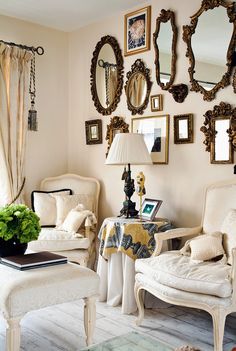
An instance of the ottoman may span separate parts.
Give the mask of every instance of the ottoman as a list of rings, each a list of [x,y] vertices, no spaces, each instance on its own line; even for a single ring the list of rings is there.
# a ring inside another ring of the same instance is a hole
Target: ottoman
[[[57,265],[23,271],[20,271],[0,264],[0,310],[7,322],[8,326],[6,332],[6,351],[20,351],[20,319],[28,312],[45,307],[62,303],[74,301],[83,298],[85,303],[84,308],[84,325],[86,337],[86,344],[89,345],[92,343],[92,338],[95,325],[96,313],[96,299],[99,289],[99,276],[93,271],[87,268],[71,263]]]

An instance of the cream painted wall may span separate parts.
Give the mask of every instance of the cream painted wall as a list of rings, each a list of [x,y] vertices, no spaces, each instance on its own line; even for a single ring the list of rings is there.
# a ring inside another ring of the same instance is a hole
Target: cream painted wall
[[[220,91],[214,101],[210,102],[203,101],[202,95],[191,91],[184,102],[180,104],[174,101],[172,95],[160,89],[155,80],[153,45],[150,51],[124,58],[125,74],[129,71],[132,63],[138,58],[142,58],[150,69],[153,83],[151,94],[163,94],[164,102],[164,110],[158,115],[169,114],[170,120],[169,165],[132,166],[132,174],[134,178],[140,170],[144,171],[146,178],[147,197],[164,200],[158,215],[170,218],[177,226],[192,226],[200,223],[204,190],[207,185],[213,182],[233,177],[233,165],[210,165],[210,154],[204,151],[203,135],[199,130],[204,120],[203,115],[206,111],[222,101],[235,104],[236,100],[231,86]],[[124,197],[123,188],[123,182],[121,181],[122,167],[118,166],[104,166],[107,144],[105,140],[106,126],[110,122],[110,117],[116,115],[125,117],[127,123],[131,123],[131,112],[127,109],[124,89],[118,108],[111,116],[103,116],[98,114],[91,99],[90,86],[90,67],[93,50],[101,37],[108,34],[117,37],[123,53],[124,47],[123,20],[124,12],[118,16],[109,18],[69,34],[69,88],[68,171],[96,177],[100,180],[102,187],[100,206],[100,221],[105,217],[118,214]],[[177,47],[178,57],[175,84],[182,83],[189,84],[188,67],[188,60],[185,56],[186,46],[182,39],[182,25],[190,23],[190,16],[196,12],[201,4],[201,0],[183,0],[179,1],[171,0],[161,0],[148,3],[152,5],[152,17],[151,34],[155,29],[155,20],[162,8],[175,10],[176,16],[176,21],[179,31]],[[173,114],[194,113],[194,144],[177,145],[173,143]],[[103,124],[103,144],[97,145],[86,145],[84,121],[101,117]],[[151,112],[149,104],[143,115],[147,116],[158,114]],[[134,197],[138,203],[138,198]]]
[[[40,180],[45,177],[61,174],[67,171],[67,149],[68,133],[67,134],[68,125],[68,34],[42,26],[33,24],[8,17],[0,16],[0,31],[2,40],[25,44],[31,46],[43,46],[46,53],[42,56],[36,56],[36,108],[38,112],[39,128],[39,132],[28,132],[27,139],[26,168],[26,199],[29,204],[29,196],[32,190],[38,188]]]

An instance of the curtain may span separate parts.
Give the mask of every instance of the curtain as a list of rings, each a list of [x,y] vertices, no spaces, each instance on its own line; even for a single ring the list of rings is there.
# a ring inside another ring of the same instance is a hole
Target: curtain
[[[117,86],[117,71],[116,67],[109,67],[108,80],[108,85],[109,103],[108,107],[109,106],[114,102],[115,94],[116,96]]]
[[[27,126],[28,100],[29,66],[33,54],[29,51],[16,47],[0,43],[0,204],[1,206],[11,202],[18,193],[22,185],[24,177],[24,166],[25,150]],[[23,202],[22,194],[17,201]]]

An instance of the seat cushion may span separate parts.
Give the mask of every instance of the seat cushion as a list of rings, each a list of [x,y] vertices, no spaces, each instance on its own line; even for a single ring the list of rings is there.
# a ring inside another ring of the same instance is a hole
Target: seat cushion
[[[93,237],[89,238],[81,236],[82,237],[77,237],[72,233],[52,228],[42,228],[42,229],[39,235],[38,240],[32,241],[28,244],[28,248],[33,251],[60,251],[78,249],[87,249],[90,247]],[[78,235],[78,233],[75,234]]]
[[[232,291],[232,287],[230,281],[230,275],[231,267],[227,265],[217,262],[209,262],[193,263],[188,256],[183,256],[177,251],[168,251],[156,257],[152,257],[147,259],[138,259],[135,263],[135,267],[136,271],[142,273],[158,283],[181,290],[191,292],[223,297],[229,297]]]

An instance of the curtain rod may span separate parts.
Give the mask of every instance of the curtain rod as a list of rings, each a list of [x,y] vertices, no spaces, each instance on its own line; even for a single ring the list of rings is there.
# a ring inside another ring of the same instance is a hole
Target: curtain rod
[[[24,49],[34,52],[35,52],[39,55],[43,55],[44,53],[44,48],[40,46],[39,46],[36,48],[32,46],[31,47],[29,46],[24,45],[20,44],[18,44],[11,42],[7,42],[3,40],[0,40],[0,42],[11,46],[14,46]]]

